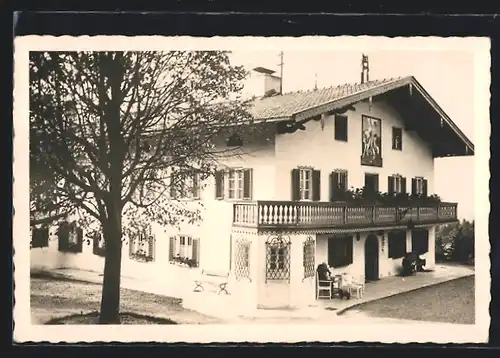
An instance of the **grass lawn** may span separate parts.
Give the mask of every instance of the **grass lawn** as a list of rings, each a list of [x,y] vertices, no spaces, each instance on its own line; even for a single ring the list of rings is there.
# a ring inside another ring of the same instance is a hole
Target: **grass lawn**
[[[34,323],[42,324],[53,318],[58,318],[71,315],[88,314],[87,318],[71,318],[64,322],[71,324],[93,324],[95,320],[92,316],[92,312],[98,311],[100,307],[101,291],[101,284],[89,283],[66,279],[43,277],[31,277],[31,305],[32,317],[35,321]],[[180,299],[121,288],[121,312],[127,313],[122,316],[125,324],[173,324],[169,320],[179,324],[213,324],[220,323],[219,320],[182,307]],[[155,320],[143,316],[151,316],[159,319]]]
[[[405,293],[357,306],[354,309],[370,316],[377,317],[410,320],[465,324],[474,324],[475,320],[475,295],[474,276],[470,276],[423,288],[416,291]]]

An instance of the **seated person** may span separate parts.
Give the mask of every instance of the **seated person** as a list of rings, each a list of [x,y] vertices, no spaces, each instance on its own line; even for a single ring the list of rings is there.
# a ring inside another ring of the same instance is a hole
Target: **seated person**
[[[318,274],[318,279],[321,281],[331,281],[331,272],[326,262],[324,262],[319,265],[318,266],[317,270]]]

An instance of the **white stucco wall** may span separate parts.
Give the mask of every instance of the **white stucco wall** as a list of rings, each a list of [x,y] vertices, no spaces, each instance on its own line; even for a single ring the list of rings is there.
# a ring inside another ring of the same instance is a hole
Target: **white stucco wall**
[[[382,102],[374,102],[370,112],[368,103],[364,102],[355,105],[355,111],[348,111],[348,142],[335,140],[333,115],[326,118],[323,131],[319,121],[310,121],[305,124],[306,130],[299,130],[292,134],[281,134],[276,136],[276,179],[273,200],[291,200],[291,170],[299,166],[312,166],[316,169],[321,170],[321,201],[329,201],[329,174],[336,169],[343,169],[348,171],[348,187],[360,188],[364,186],[364,173],[379,173],[379,191],[387,192],[388,176],[398,173],[407,178],[407,192],[411,192],[411,177],[422,176],[428,180],[428,194],[432,194],[434,189],[433,182],[434,163],[430,147],[414,132],[403,131],[403,151],[392,150],[392,126],[404,127],[400,115],[391,107],[386,105]],[[382,168],[361,165],[361,139],[362,115],[367,115],[381,119],[382,127],[382,154],[383,164]]]

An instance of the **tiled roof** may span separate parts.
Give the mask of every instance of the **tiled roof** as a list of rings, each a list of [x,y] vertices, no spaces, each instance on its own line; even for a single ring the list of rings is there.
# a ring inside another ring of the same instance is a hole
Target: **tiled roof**
[[[371,89],[395,81],[401,80],[402,76],[397,78],[369,81],[365,83],[344,84],[339,86],[319,89],[315,90],[301,91],[287,93],[270,97],[264,97],[255,99],[254,103],[251,109],[251,113],[256,120],[283,118],[287,118],[299,112],[325,104],[336,100],[345,97]]]

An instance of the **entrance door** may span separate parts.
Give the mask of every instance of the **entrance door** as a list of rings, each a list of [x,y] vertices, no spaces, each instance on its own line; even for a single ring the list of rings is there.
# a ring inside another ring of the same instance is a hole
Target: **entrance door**
[[[365,173],[365,184],[364,188],[365,192],[374,193],[379,191],[379,178],[378,174]]]
[[[379,248],[378,239],[374,234],[367,236],[365,243],[365,279],[368,281],[379,280]]]

